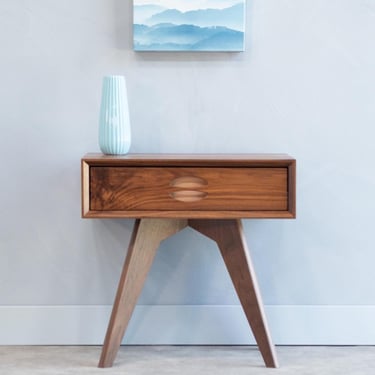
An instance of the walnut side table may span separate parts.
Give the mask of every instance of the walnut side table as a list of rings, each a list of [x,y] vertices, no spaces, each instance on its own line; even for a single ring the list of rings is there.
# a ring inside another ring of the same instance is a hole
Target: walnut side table
[[[249,154],[219,155],[147,154],[130,154],[123,156],[110,156],[99,154],[86,154],[81,161],[82,183],[82,218],[136,218],[118,288],[98,367],[111,367],[113,363],[145,280],[161,241],[189,226],[216,242],[219,248],[265,363],[266,367],[277,367],[277,358],[268,328],[255,274],[242,229],[241,218],[295,218],[296,174],[296,160],[286,154]]]

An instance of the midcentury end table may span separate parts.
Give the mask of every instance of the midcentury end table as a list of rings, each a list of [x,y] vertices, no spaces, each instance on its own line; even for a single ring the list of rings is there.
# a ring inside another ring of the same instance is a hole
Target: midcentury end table
[[[242,229],[240,218],[295,218],[296,174],[296,161],[292,157],[282,154],[191,155],[153,154],[130,154],[123,156],[110,156],[99,154],[88,154],[81,160],[82,174],[82,218],[136,218],[121,276],[98,367],[111,367],[113,363],[145,280],[160,242],[188,226],[208,237],[217,243],[265,363],[267,367],[277,367],[277,358],[268,328],[255,274]]]

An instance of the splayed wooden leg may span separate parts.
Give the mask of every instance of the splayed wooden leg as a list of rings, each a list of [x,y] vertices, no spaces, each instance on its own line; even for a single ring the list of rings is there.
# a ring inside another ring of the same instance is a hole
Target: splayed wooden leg
[[[186,227],[188,220],[164,219],[143,219],[136,220],[124,265],[119,283],[115,300],[102,351],[99,363],[99,367],[111,367],[113,363],[119,348],[129,321],[156,253],[161,241],[176,233]]]
[[[278,367],[277,359],[275,351],[267,325],[266,319],[255,273],[247,247],[243,232],[242,225],[240,220],[221,220],[211,219],[209,220],[189,220],[189,226],[206,236],[217,242],[227,268],[248,321],[250,325],[262,356],[267,367]]]

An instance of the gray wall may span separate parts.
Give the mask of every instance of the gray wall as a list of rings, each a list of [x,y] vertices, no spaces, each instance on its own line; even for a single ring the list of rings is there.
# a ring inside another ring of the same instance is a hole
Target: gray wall
[[[132,48],[132,2],[124,0],[0,0],[0,121],[1,125],[0,266],[0,308],[20,306],[58,306],[111,305],[132,226],[132,220],[81,220],[80,215],[80,159],[85,153],[98,151],[97,135],[101,80],[107,74],[126,75],[133,136],[131,152],[202,152],[206,153],[257,152],[287,152],[298,160],[297,220],[247,220],[244,226],[266,305],[321,306],[354,306],[359,308],[375,306],[374,271],[375,254],[374,249],[375,176],[374,169],[375,72],[375,0],[249,0],[247,4],[246,53],[133,53]],[[237,305],[238,301],[214,244],[188,229],[162,245],[140,300],[142,305]]]

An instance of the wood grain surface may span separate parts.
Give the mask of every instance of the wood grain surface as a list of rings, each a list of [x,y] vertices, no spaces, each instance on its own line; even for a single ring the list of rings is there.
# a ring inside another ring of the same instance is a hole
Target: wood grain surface
[[[91,167],[90,176],[90,209],[98,211],[112,211],[153,210],[157,211],[178,210],[204,210],[208,211],[227,210],[263,210],[268,211],[287,210],[287,168],[221,168],[213,167],[209,168],[199,167],[192,168],[182,167],[104,167]],[[177,178],[189,177],[202,178],[207,184],[199,186],[186,188],[174,185]],[[194,196],[194,192],[202,199],[192,200],[175,199],[177,193],[183,198],[184,194]]]
[[[130,154],[123,156],[112,156],[97,154],[88,154],[82,160],[82,217],[93,218],[114,218],[118,217],[149,218],[163,217],[168,218],[294,218],[296,213],[295,204],[295,160],[288,155],[280,154],[248,154],[220,155],[146,154]]]

